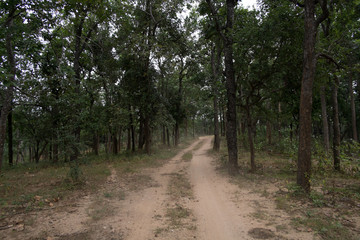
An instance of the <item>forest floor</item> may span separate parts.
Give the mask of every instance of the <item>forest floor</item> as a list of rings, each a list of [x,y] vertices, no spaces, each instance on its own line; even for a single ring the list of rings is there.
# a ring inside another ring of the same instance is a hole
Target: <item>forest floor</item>
[[[94,191],[79,191],[71,197],[62,199],[47,199],[43,196],[34,196],[33,201],[43,202],[46,206],[28,211],[19,211],[13,210],[15,214],[5,214],[0,223],[0,239],[28,239],[67,240],[96,239],[123,240],[188,239],[217,240],[246,239],[321,239],[322,235],[310,225],[297,223],[304,218],[303,214],[311,215],[316,213],[300,201],[290,204],[282,197],[287,191],[279,180],[264,181],[254,177],[247,177],[243,174],[238,177],[229,177],[219,161],[210,153],[212,137],[202,137],[174,157],[155,166],[140,168],[127,167],[126,171],[111,163],[107,165],[109,173],[104,182]],[[348,239],[359,239],[359,213],[346,218],[350,231]]]

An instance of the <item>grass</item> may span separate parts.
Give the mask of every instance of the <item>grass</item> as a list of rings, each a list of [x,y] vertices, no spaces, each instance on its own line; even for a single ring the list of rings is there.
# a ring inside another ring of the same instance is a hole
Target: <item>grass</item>
[[[190,151],[186,152],[184,155],[183,153],[182,159],[185,161],[191,161],[193,157],[192,151]]]
[[[292,222],[293,226],[302,228],[306,231],[309,229],[323,239],[360,239],[360,235],[356,228],[356,219],[360,217],[360,212],[357,210],[360,205],[360,179],[345,172],[335,172],[331,170],[313,171],[313,175],[311,180],[312,190],[310,194],[305,194],[303,190],[296,184],[296,161],[288,155],[275,153],[276,152],[256,150],[255,161],[257,165],[257,171],[254,173],[250,173],[250,153],[246,150],[240,147],[239,152],[239,164],[241,174],[231,179],[235,182],[242,188],[249,188],[260,195],[266,198],[274,199],[277,208],[287,212],[293,218]],[[227,154],[225,146],[222,146],[220,153],[215,154],[221,167],[219,171],[226,173]],[[273,183],[277,185],[278,191],[272,193],[262,189],[262,187]],[[253,213],[253,218],[262,219],[265,217],[261,211],[257,211]]]
[[[203,146],[204,142],[204,140],[201,140],[193,149],[193,151],[197,151],[198,150]]]
[[[89,207],[87,210],[87,214],[90,216],[93,221],[99,221],[99,220],[107,217],[112,215],[114,213],[113,208],[109,202],[105,200],[106,196],[102,196],[104,197],[103,199],[100,195]]]
[[[85,156],[78,160],[79,169],[76,170],[79,175],[78,181],[74,181],[71,177],[71,168],[69,163],[61,163],[55,164],[44,161],[37,164],[33,163],[26,163],[11,167],[5,167],[0,177],[0,220],[9,215],[21,211],[31,211],[36,209],[49,207],[47,200],[51,202],[56,199],[61,201],[67,199],[76,198],[84,192],[96,192],[105,182],[107,178],[111,173],[109,167],[110,163],[119,174],[127,174],[138,173],[144,168],[159,167],[176,154],[181,149],[188,145],[189,141],[176,148],[154,148],[153,152],[149,155],[141,151],[133,153],[129,152],[123,152],[115,156],[103,153],[98,156],[91,154]],[[142,182],[152,182],[149,178],[144,175],[137,180]],[[123,199],[125,194],[122,192],[116,194],[119,199]],[[113,194],[107,193],[105,198],[113,198]],[[41,200],[35,200],[35,196],[41,196]]]
[[[192,187],[189,180],[184,174],[178,173],[172,173],[171,176],[168,188],[168,192],[172,199],[177,200],[180,198],[184,197],[191,198],[193,197],[193,194]]]
[[[183,225],[182,220],[187,218],[189,217],[191,213],[190,210],[180,205],[177,205],[173,208],[168,208],[167,211],[166,216],[169,220],[172,227],[173,226],[179,227]]]

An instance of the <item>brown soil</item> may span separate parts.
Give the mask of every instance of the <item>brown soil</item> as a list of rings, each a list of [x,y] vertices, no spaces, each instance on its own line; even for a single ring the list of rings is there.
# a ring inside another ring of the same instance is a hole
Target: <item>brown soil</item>
[[[110,166],[111,174],[106,183],[97,193],[81,196],[73,202],[59,202],[44,210],[29,213],[17,214],[10,219],[6,219],[7,225],[0,230],[0,239],[45,239],[49,240],[66,239],[110,239],[114,240],[187,239],[220,240],[243,239],[314,239],[313,231],[294,229],[290,224],[291,217],[284,211],[277,209],[274,200],[265,196],[248,186],[241,187],[230,178],[216,171],[214,159],[207,154],[211,146],[212,137],[202,137],[187,148],[183,150],[161,167],[144,169],[139,173],[134,173],[122,175]],[[191,161],[182,160],[182,155],[192,150],[193,156]],[[270,191],[277,188],[270,184],[265,188]],[[186,181],[191,182],[187,186]],[[199,147],[200,142],[204,143]]]

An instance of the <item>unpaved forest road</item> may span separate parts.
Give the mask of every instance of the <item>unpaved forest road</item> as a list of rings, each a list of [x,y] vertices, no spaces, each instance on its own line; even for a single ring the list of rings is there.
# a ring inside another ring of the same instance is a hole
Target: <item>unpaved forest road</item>
[[[119,176],[115,170],[111,169],[112,173],[105,185],[98,193],[80,198],[76,204],[55,207],[46,211],[35,212],[30,215],[17,216],[24,219],[23,229],[17,230],[6,230],[0,232],[0,239],[20,239],[75,240],[88,239],[131,240],[180,239],[223,240],[256,239],[314,239],[313,233],[296,230],[289,226],[290,216],[280,210],[276,209],[273,199],[268,199],[249,187],[242,187],[230,182],[231,178],[216,171],[213,158],[207,153],[211,146],[212,136],[201,138],[179,153],[167,163],[159,168],[142,169],[141,173],[136,173],[132,176]],[[181,189],[186,181],[190,182],[190,190],[194,193],[174,198],[173,192]],[[191,161],[184,161],[181,156],[192,150],[193,157]],[[174,185],[174,179],[182,180]]]

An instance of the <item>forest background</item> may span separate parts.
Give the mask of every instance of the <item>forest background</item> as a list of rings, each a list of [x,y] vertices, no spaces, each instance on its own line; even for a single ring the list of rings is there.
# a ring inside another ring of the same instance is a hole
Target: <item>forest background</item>
[[[91,155],[105,156],[143,152],[149,155],[160,146],[177,146],[185,137],[214,134],[214,149],[219,150],[221,136],[226,136],[229,173],[238,173],[238,147],[250,152],[249,163],[239,167],[255,172],[258,168],[255,157],[257,151],[286,154],[297,169],[297,183],[305,192],[310,192],[312,172],[319,171],[323,173],[335,171],[355,178],[359,178],[360,146],[358,142],[360,90],[359,65],[359,29],[360,4],[358,0],[346,1],[339,0],[305,1],[288,0],[272,1],[267,0],[259,1],[256,9],[246,9],[236,1],[180,1],[134,0],[122,1],[100,0],[93,1],[81,0],[52,1],[28,0],[1,1],[0,86],[1,109],[0,122],[0,168],[3,173],[28,164],[69,164],[73,179],[79,178],[81,160]]]

